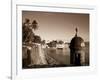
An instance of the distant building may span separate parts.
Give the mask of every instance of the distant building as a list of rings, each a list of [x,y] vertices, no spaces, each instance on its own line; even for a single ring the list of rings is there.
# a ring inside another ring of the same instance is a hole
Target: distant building
[[[73,65],[79,66],[80,65],[84,65],[85,61],[85,54],[84,49],[85,45],[84,41],[81,37],[77,36],[77,33],[78,31],[76,27],[76,33],[74,37],[72,39],[70,43],[70,47],[69,45],[70,51],[70,63]]]

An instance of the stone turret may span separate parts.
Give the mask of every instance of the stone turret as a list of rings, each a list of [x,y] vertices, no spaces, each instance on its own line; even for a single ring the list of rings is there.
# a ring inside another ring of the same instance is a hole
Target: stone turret
[[[83,39],[77,35],[78,31],[77,27],[76,30],[76,34],[75,35],[72,39],[70,43],[70,47],[69,45],[70,51],[70,64],[73,65],[79,66],[80,65],[84,65],[85,61],[85,54],[84,50],[85,44]]]

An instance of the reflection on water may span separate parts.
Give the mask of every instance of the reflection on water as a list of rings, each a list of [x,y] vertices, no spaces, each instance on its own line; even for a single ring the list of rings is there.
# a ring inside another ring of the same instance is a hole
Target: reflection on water
[[[70,64],[70,53],[68,49],[66,48],[62,49],[58,49],[54,48],[56,49],[52,48],[49,48],[45,54],[47,53],[47,54],[55,59],[57,60],[55,61],[57,61],[61,64]]]

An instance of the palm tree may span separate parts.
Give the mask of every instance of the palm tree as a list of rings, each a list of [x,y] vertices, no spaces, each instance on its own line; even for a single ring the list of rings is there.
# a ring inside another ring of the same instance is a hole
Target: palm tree
[[[30,20],[26,18],[24,23],[22,25],[22,31],[23,39],[22,37],[24,43],[24,41],[25,41],[29,32],[29,28]]]
[[[34,31],[38,29],[38,24],[36,20],[33,20],[32,25],[32,29],[33,27]]]
[[[25,21],[23,25],[23,42],[26,42],[33,41],[34,37],[32,37],[36,34],[33,33],[31,28],[30,28],[32,24],[31,24],[29,19],[25,19]],[[36,23],[36,22],[35,21],[35,23]]]

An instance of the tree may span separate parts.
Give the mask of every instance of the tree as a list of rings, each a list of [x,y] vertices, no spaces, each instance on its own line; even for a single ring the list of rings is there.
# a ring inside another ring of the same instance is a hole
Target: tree
[[[46,42],[47,41],[43,40],[40,42],[44,45]]]
[[[22,39],[24,43],[28,35],[29,29],[30,20],[26,18],[24,23],[22,25]]]
[[[32,28],[35,30],[39,29],[38,28],[38,24],[36,20],[33,20],[32,24]]]
[[[35,34],[33,42],[36,43],[41,43],[41,39],[40,36],[36,35]]]
[[[57,43],[61,44],[65,43],[61,40]]]
[[[25,19],[25,21],[22,25],[22,41],[25,42],[33,41],[34,37],[33,38],[34,34],[34,32],[33,34],[31,27],[30,29],[31,25],[30,20],[29,19]]]
[[[29,19],[25,19],[25,21],[22,25],[22,41],[26,43],[27,42],[28,43],[32,42],[37,43],[41,43],[41,37],[37,35],[35,35],[35,32],[34,34],[33,29],[36,30],[38,29],[38,24],[37,26],[38,22],[37,24],[36,20],[33,20],[33,22],[31,24]]]

